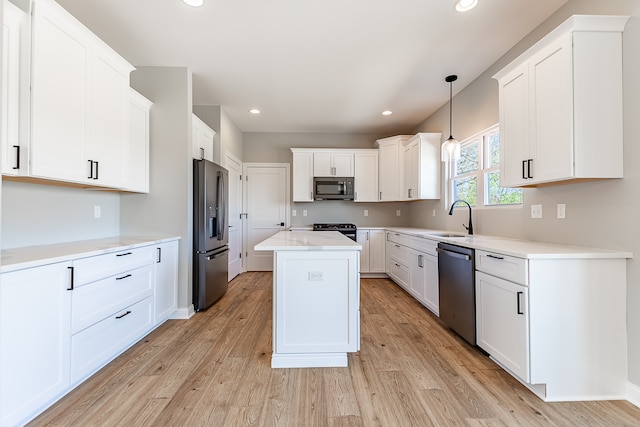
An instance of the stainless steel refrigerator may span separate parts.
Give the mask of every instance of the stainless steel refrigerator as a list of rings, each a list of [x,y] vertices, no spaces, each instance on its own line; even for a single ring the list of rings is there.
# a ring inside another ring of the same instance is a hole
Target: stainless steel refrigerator
[[[194,244],[193,265],[193,303],[196,311],[204,310],[220,299],[228,288],[228,171],[222,167],[209,161],[193,159],[193,187],[194,191],[193,204],[193,240]]]

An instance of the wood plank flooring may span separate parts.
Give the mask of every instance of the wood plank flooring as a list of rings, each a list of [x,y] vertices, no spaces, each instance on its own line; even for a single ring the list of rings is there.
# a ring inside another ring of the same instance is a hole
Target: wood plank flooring
[[[469,346],[445,327],[438,319],[388,279],[362,279],[361,284],[361,352],[349,355],[349,368],[271,369],[272,299],[271,273],[250,273],[241,274],[231,282],[227,294],[209,310],[196,314],[189,321],[171,319],[77,388],[32,422],[35,426],[395,426],[640,426],[640,409],[625,401],[544,403],[479,351]]]

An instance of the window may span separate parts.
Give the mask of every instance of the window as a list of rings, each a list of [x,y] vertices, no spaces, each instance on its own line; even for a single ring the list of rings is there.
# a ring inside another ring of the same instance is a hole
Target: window
[[[449,190],[450,202],[461,199],[466,201],[472,206],[493,206],[522,204],[522,189],[504,188],[500,186],[500,150],[499,127],[496,125],[468,139],[461,142],[461,148],[460,159],[451,164],[449,172]]]

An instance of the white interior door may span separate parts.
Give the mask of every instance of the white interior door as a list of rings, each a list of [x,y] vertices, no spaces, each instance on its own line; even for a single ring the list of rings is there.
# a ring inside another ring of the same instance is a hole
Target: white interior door
[[[242,162],[228,152],[225,157],[225,166],[229,173],[229,226],[228,230],[229,244],[229,255],[228,280],[230,281],[242,272],[242,255],[243,250],[242,243],[242,222],[241,218],[242,208]]]
[[[289,226],[289,215],[290,193],[289,189],[290,177],[289,164],[278,164],[245,163],[243,169],[244,180],[245,208],[245,261],[246,271],[271,271],[273,267],[273,252],[253,251],[255,245]]]

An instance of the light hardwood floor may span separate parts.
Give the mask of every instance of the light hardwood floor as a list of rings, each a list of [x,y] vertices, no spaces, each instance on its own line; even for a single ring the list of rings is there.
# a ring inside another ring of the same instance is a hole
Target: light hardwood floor
[[[459,426],[640,426],[640,409],[624,401],[594,402],[544,403],[496,365],[478,350],[469,346],[442,325],[439,320],[391,281],[384,279],[362,279],[361,284],[361,352],[349,355],[349,368],[270,369],[272,292],[270,273],[244,273],[233,280],[226,295],[209,310],[197,314],[188,321],[168,321],[72,392],[31,423],[35,426]]]

